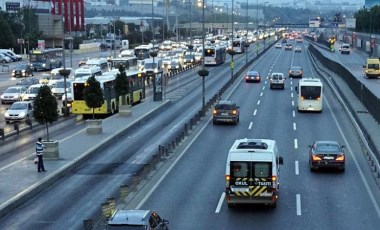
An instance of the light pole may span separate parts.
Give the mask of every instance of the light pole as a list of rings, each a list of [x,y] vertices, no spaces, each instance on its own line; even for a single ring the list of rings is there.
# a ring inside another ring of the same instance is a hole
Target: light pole
[[[202,0],[202,69],[198,71],[199,76],[203,77],[202,78],[202,108],[206,107],[205,106],[205,77],[208,76],[209,73],[207,69],[205,69],[205,62],[204,58],[205,50],[205,27],[204,18],[205,20],[204,13],[204,0]]]
[[[373,56],[372,55],[373,50],[372,41],[372,7],[370,10],[370,35],[369,39],[370,43],[370,50],[369,57]]]
[[[112,34],[114,34],[113,37],[113,44],[114,54],[114,58],[116,58],[116,32],[115,23],[116,19],[113,20],[114,33]]]
[[[232,49],[230,55],[231,53],[231,79],[233,78],[234,72],[234,0],[232,0],[232,8],[231,12],[232,10],[231,18],[232,28],[231,43]]]
[[[246,24],[246,45],[247,43],[248,41],[248,0],[246,2],[246,21],[247,19]],[[246,63],[248,63],[248,46],[247,44],[246,46],[247,49],[246,54]]]

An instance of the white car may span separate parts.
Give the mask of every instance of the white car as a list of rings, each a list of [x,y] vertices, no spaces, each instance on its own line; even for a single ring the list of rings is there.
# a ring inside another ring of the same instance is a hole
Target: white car
[[[72,94],[71,92],[71,88],[67,88],[67,93],[66,91],[67,99],[67,107],[71,107],[73,100]],[[65,105],[66,102],[65,101],[66,96],[65,98],[65,94],[63,94],[62,97],[62,103],[64,107]]]
[[[31,85],[28,89],[26,93],[23,95],[22,100],[25,101],[30,101],[35,99],[41,87],[45,85],[42,84],[34,84],[36,85]]]
[[[33,107],[31,102],[25,101],[20,101],[12,104],[12,106],[4,113],[6,123],[8,123],[11,121],[20,121],[24,120],[31,119],[33,115]]]
[[[17,101],[21,101],[27,90],[27,87],[23,86],[11,86],[13,87],[9,87],[0,97],[2,105],[3,104],[8,103],[12,103]]]
[[[275,48],[280,48],[281,49],[282,48],[282,44],[280,43],[276,43],[275,46]]]
[[[66,79],[66,87],[65,87],[64,80],[65,79],[56,81],[54,85],[51,90],[53,95],[59,98],[60,98],[64,95],[65,89],[66,88],[67,91],[71,86],[71,80]]]

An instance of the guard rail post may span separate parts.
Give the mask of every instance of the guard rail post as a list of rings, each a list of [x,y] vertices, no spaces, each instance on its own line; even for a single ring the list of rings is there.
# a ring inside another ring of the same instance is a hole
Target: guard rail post
[[[4,128],[0,128],[0,137],[1,135],[3,142],[5,139],[5,137]]]
[[[14,130],[16,130],[18,135],[19,135],[19,123],[14,123]]]

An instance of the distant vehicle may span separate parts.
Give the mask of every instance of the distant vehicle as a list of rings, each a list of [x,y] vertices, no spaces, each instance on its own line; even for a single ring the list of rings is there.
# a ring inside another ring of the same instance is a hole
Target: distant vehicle
[[[285,46],[285,50],[292,50],[292,44],[288,43],[286,43]]]
[[[128,49],[121,51],[119,55],[119,57],[135,57],[134,52],[134,50],[131,50]]]
[[[56,81],[64,79],[64,76],[60,74],[60,71],[64,69],[64,68],[60,67],[62,68],[56,68],[52,70],[51,69],[50,75],[46,84],[53,86],[56,82]],[[74,70],[71,68],[65,68],[71,73],[66,77],[69,78],[73,78]]]
[[[51,48],[53,49],[35,50],[31,50],[30,53],[29,61],[31,66],[35,71],[40,70],[51,70],[54,68],[58,68],[62,66],[63,50],[62,48]]]
[[[297,43],[302,43],[303,41],[303,37],[299,35],[296,40]]]
[[[150,76],[152,76],[154,74],[159,74],[163,72],[162,63],[162,59],[158,58],[149,58],[151,59],[146,59],[144,65],[144,69],[147,77]]]
[[[220,101],[214,106],[213,115],[213,124],[218,124],[219,122],[232,123],[236,125],[239,123],[239,116],[240,118],[239,107],[234,102],[230,101]]]
[[[97,66],[82,66],[74,71],[74,78],[81,78],[85,76],[100,76],[102,73],[101,68]]]
[[[153,45],[151,44],[147,45],[142,45],[135,47],[134,52],[134,53],[138,60],[142,60],[150,58],[150,52],[154,51],[153,50]]]
[[[289,70],[289,78],[292,78],[297,77],[302,78],[303,70],[301,67],[297,66],[291,66]]]
[[[34,76],[33,72],[33,68],[32,68],[26,63],[21,63],[17,65],[16,66],[12,72],[12,77],[16,77],[14,78],[21,77],[25,77]]]
[[[181,69],[181,64],[179,60],[179,59],[176,58],[172,58],[168,67],[169,70],[172,71],[177,71]]]
[[[348,44],[342,44],[340,48],[340,53],[343,54],[350,54],[350,45]]]
[[[241,38],[240,39],[234,40],[232,46],[234,52],[238,54],[243,53],[245,52],[246,46],[246,40]]]
[[[285,89],[285,78],[283,73],[274,72],[273,74],[272,72],[270,79],[269,77],[270,83],[270,89],[277,88]]]
[[[108,66],[108,62],[106,58],[91,58],[87,60],[86,63],[87,66],[97,66],[101,68],[102,72],[105,72],[109,70]]]
[[[51,91],[53,95],[59,98],[61,98],[65,91],[66,88],[66,93],[67,91],[67,89],[71,87],[71,80],[66,79],[66,86],[65,88],[64,80],[65,79],[61,79],[61,80],[56,81],[53,87],[52,87]]]
[[[0,62],[3,63],[9,63],[13,60],[4,54],[0,53]]]
[[[302,111],[311,111],[322,112],[323,92],[323,85],[319,78],[304,78],[299,80],[298,84],[299,85],[295,87],[295,91],[297,92],[297,109],[299,112]]]
[[[34,84],[36,85],[31,85],[28,89],[26,93],[23,95],[22,100],[25,101],[33,101],[36,97],[40,90],[40,88],[44,85],[42,84]]]
[[[259,82],[261,81],[261,77],[260,73],[252,68],[252,69],[249,70],[246,74],[245,78],[245,82]]]
[[[160,47],[160,50],[167,51],[172,49],[172,46],[173,42],[169,40],[167,40],[163,42],[162,43]]]
[[[303,51],[302,50],[301,46],[296,46],[294,50],[294,52],[298,53],[297,52],[299,53]]]
[[[365,72],[364,73],[365,77],[370,78],[378,78],[380,75],[380,60],[377,58],[368,58],[366,61],[365,65],[363,65],[363,68],[365,68]]]
[[[282,48],[282,44],[280,43],[276,43],[275,46],[276,49],[279,48],[281,49]]]
[[[33,107],[31,102],[21,101],[11,104],[13,105],[6,111],[4,115],[6,123],[10,123],[12,121],[20,121],[24,120],[31,119],[33,115]]]
[[[152,210],[116,210],[108,221],[106,228],[107,230],[128,229],[142,229],[140,230],[147,229],[168,230],[169,221],[165,219],[161,218],[157,212]]]
[[[217,46],[212,46],[210,47],[205,47],[204,57],[205,59],[204,61],[206,66],[213,65],[218,65],[224,63],[226,59],[226,51],[223,47]]]
[[[23,86],[10,86],[12,87],[8,87],[0,97],[2,105],[3,104],[8,103],[12,103],[17,101],[21,101],[23,97],[27,90],[27,87]]]
[[[317,141],[310,145],[309,146],[309,162],[310,170],[313,171],[317,169],[324,168],[336,168],[343,172],[345,171],[345,154],[343,150],[345,146],[340,144],[336,141]]]
[[[78,67],[80,67],[86,65],[87,60],[91,59],[88,57],[86,58],[81,58],[78,63]]]
[[[12,56],[16,57],[17,62],[18,61],[21,61],[22,60],[22,56],[15,53],[11,50],[7,49],[0,49],[0,52],[5,52]]]
[[[28,88],[29,86],[40,83],[38,78],[31,77],[33,78],[24,78],[17,82],[16,85],[20,86],[24,86]]]
[[[284,163],[283,158],[279,155],[279,151],[275,140],[265,139],[251,139],[246,138],[236,140],[229,150],[225,172],[225,187],[226,201],[229,208],[239,204],[262,204],[267,205],[272,208],[276,208],[280,189],[280,166]]]

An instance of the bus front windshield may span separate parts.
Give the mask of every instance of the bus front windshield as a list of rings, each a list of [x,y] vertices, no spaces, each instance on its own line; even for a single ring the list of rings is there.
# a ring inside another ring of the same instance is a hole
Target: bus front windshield
[[[320,99],[321,93],[321,87],[319,86],[301,86],[300,93],[301,91],[301,97],[305,99],[309,99],[314,100]]]
[[[205,56],[213,57],[215,54],[215,50],[213,49],[206,49],[205,52]]]
[[[30,57],[30,62],[46,62],[46,57],[45,55],[37,54],[31,54]]]

